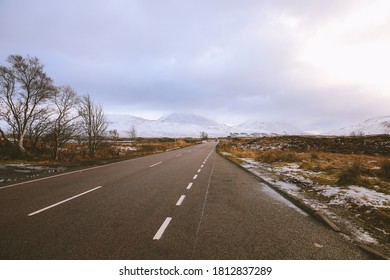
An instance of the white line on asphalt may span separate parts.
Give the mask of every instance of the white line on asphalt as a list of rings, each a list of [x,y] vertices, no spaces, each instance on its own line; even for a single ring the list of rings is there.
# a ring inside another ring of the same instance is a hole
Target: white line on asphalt
[[[3,189],[20,186],[45,180],[51,179],[53,178],[60,177],[83,172],[114,165],[122,164],[127,162],[136,161],[137,161],[144,158],[140,157],[141,158],[136,158],[128,160],[102,165],[87,168],[74,171],[72,171],[51,176],[36,179],[5,186],[4,187],[0,187],[0,190]],[[150,157],[154,155],[148,155],[150,156],[146,156],[146,157]]]
[[[190,183],[189,183],[186,189],[188,190],[191,189],[191,188],[193,184],[192,182]]]
[[[206,204],[207,204],[208,196],[211,185],[211,181],[213,174],[215,165],[215,161],[216,157],[214,156],[210,174],[206,191],[201,214],[199,222],[195,235],[195,239],[193,244],[192,257],[193,257],[195,253],[197,248],[198,238],[201,226],[203,222]]]
[[[182,195],[179,199],[176,204],[176,206],[180,206],[185,198],[185,195]]]
[[[192,178],[195,180],[196,179],[198,175],[196,175]]]
[[[198,169],[197,173],[200,173],[201,171],[201,169]]]
[[[202,164],[201,167],[202,168],[205,166]]]
[[[175,156],[178,157],[182,156],[182,154],[178,154],[178,155]]]
[[[164,232],[168,226],[172,219],[171,217],[167,217],[157,232],[153,238],[153,240],[159,240],[162,236]]]
[[[150,166],[149,167],[151,168],[158,165],[162,163],[163,162],[159,162],[154,164]]]
[[[28,214],[28,216],[32,216],[47,210],[69,201],[86,194],[90,192],[94,191],[102,187],[103,186],[99,186],[97,187],[82,193],[69,198],[54,204],[39,210]]]

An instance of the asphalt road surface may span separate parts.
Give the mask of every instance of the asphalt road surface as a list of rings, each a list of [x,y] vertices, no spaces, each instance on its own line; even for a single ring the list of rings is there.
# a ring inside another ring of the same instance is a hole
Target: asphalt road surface
[[[216,141],[145,157],[82,170],[20,184],[0,187],[0,259],[184,259],[368,259],[367,255],[340,235],[297,208],[248,173],[216,154],[215,149]]]

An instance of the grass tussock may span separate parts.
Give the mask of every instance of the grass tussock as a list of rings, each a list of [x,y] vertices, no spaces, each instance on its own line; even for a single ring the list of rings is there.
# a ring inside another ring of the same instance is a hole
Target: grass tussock
[[[362,182],[362,176],[364,172],[365,174],[365,170],[362,166],[355,162],[354,162],[345,168],[343,168],[339,174],[339,179],[338,177],[337,184],[340,186],[356,185],[360,185]]]
[[[301,155],[294,151],[274,150],[269,150],[265,151],[260,151],[255,159],[258,161],[261,161],[270,164],[280,162],[290,163],[297,162],[301,161],[303,159]]]
[[[380,167],[380,171],[378,172],[379,176],[383,178],[385,180],[389,182],[390,182],[390,159],[387,159],[382,161]]]

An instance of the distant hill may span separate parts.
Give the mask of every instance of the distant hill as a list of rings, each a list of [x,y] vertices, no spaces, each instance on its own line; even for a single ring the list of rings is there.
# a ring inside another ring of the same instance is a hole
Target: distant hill
[[[347,127],[342,128],[338,130],[331,131],[326,134],[331,135],[349,136],[354,135],[373,135],[386,134],[390,134],[390,116],[385,116],[381,117],[371,118],[370,119],[357,123]]]
[[[251,120],[241,124],[237,126],[232,127],[231,130],[234,133],[243,134],[247,134],[251,135],[254,134],[277,135],[300,135],[305,133],[292,125],[287,123],[274,122],[263,122],[255,120]]]
[[[137,136],[142,137],[189,137],[198,138],[202,132],[206,132],[209,137],[225,137],[229,134],[227,125],[221,124],[203,117],[191,114],[173,114],[163,117],[158,120],[149,120],[129,115],[115,115],[113,114],[108,116],[110,123],[109,129],[116,129],[121,136],[127,136],[129,130],[133,127],[135,128]]]

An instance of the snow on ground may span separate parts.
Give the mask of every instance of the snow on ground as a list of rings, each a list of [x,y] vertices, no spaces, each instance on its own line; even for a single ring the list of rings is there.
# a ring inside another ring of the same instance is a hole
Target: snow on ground
[[[351,201],[355,204],[359,206],[365,206],[377,208],[390,208],[390,195],[389,195],[362,187],[358,186],[349,186],[345,188],[342,188],[334,186],[315,186],[314,189],[315,189],[325,196],[331,198],[329,204],[334,205],[347,205]]]

